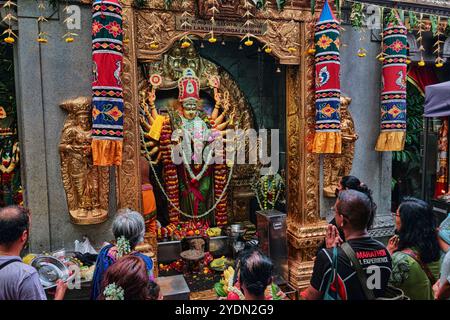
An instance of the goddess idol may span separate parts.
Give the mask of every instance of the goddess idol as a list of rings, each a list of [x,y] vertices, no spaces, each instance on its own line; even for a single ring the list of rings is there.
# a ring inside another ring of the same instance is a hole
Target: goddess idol
[[[220,85],[219,76],[208,76],[208,86],[214,91],[214,109],[208,114],[200,104],[200,80],[191,68],[186,68],[178,81],[178,100],[171,106],[167,106],[165,114],[162,109],[157,110],[155,105],[156,95],[156,89],[162,84],[162,77],[158,74],[149,75],[150,91],[141,92],[141,138],[143,154],[148,161],[157,182],[168,203],[169,225],[159,229],[159,238],[173,237],[178,238],[184,237],[185,230],[179,226],[187,222],[194,223],[196,231],[201,229],[205,230],[210,224],[222,227],[227,224],[227,186],[231,175],[225,162],[223,148],[220,148],[225,131],[230,122],[226,115],[229,108],[228,97],[226,93],[222,96],[218,89]],[[162,180],[156,171],[155,164],[162,162]]]

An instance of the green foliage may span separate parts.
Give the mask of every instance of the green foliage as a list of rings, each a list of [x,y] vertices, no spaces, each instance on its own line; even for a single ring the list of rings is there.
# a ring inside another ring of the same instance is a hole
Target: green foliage
[[[144,7],[146,5],[147,1],[148,0],[134,0],[134,3],[135,7],[140,8]]]
[[[164,0],[165,7],[166,9],[170,9],[172,5],[173,1],[174,0]]]
[[[391,9],[387,15],[385,17],[385,24],[387,24],[392,23],[396,25],[400,24],[400,18],[396,10],[395,9]]]
[[[363,26],[365,17],[364,12],[364,5],[365,4],[356,2],[352,4],[350,19],[352,27],[356,29],[356,30],[360,30]]]
[[[392,187],[394,188],[398,181],[406,183],[411,195],[415,195],[417,196],[420,189],[420,173],[421,167],[420,144],[420,139],[423,129],[423,113],[424,97],[419,93],[418,89],[408,82],[407,87],[407,129],[405,141],[405,147],[403,151],[397,151],[392,153],[393,165],[393,176]]]
[[[418,19],[416,13],[415,13],[411,11],[409,11],[409,23],[410,29],[409,29],[410,31],[415,28],[418,24]]]
[[[311,10],[313,16],[315,12],[316,1],[315,0],[311,0]]]
[[[434,15],[430,15],[431,29],[433,36],[435,36],[437,35],[438,27],[438,17]]]
[[[256,8],[259,10],[261,10],[265,9],[266,5],[266,0],[257,0],[256,4]]]
[[[283,10],[286,3],[286,0],[276,0],[277,7],[279,11],[282,11]]]
[[[13,71],[12,50],[10,46],[4,43],[0,43],[0,106],[4,106],[9,112],[15,110],[14,87],[14,78],[12,77]]]

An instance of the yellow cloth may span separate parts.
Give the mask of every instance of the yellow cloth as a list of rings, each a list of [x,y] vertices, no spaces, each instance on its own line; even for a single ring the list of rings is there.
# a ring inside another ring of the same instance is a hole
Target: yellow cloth
[[[161,133],[162,128],[164,123],[165,117],[161,115],[158,115],[154,121],[152,125],[150,130],[149,135],[152,139],[159,141]]]
[[[404,148],[406,133],[405,131],[392,131],[390,132],[381,132],[378,138],[375,149],[377,151],[402,151]]]
[[[342,136],[341,132],[316,132],[314,137],[313,148],[313,153],[335,153],[340,154],[342,146]]]
[[[123,145],[121,140],[103,140],[93,139],[91,146],[92,146],[93,164],[99,166],[104,166],[121,165],[122,161],[122,147]]]
[[[153,190],[151,189],[147,189],[142,191],[142,199],[143,215],[146,226],[146,233],[148,233],[152,236],[156,237],[157,233],[156,222],[156,202]]]

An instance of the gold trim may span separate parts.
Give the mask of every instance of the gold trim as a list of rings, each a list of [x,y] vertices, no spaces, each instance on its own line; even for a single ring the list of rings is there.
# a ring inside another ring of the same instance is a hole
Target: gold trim
[[[308,10],[287,8],[281,14],[272,8],[268,17],[257,17],[263,19],[269,19],[278,29],[278,33],[269,33],[261,42],[273,44],[273,52],[282,64],[289,64],[286,74],[287,114],[287,125],[288,208],[289,272],[289,282],[298,289],[307,286],[312,271],[313,259],[317,246],[324,239],[326,222],[319,217],[319,156],[312,153],[311,144],[314,131],[315,112],[314,99],[314,61],[312,56],[305,55],[303,51],[313,42],[314,23]],[[138,127],[138,78],[137,61],[158,61],[175,41],[183,36],[183,32],[175,31],[175,20],[170,17],[173,13],[163,10],[144,9],[136,10],[129,5],[131,0],[127,0],[124,9],[125,48],[123,77],[125,110],[124,123],[125,136],[124,141],[123,165],[118,168],[117,187],[119,208],[127,206],[136,210],[140,210],[140,178],[138,161],[140,153]],[[142,15],[158,17],[164,27],[160,32],[151,34],[151,24],[142,21]],[[150,37],[159,37],[157,50],[149,50]],[[295,54],[286,55],[286,49],[292,43],[297,43]],[[293,26],[299,31],[287,32]],[[160,4],[160,0],[151,0],[152,4],[156,3]]]

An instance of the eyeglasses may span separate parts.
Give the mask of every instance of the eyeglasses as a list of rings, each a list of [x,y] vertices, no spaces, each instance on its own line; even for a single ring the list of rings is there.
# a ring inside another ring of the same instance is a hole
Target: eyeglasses
[[[393,212],[391,213],[392,217],[400,217],[400,214],[396,213],[397,212]]]

